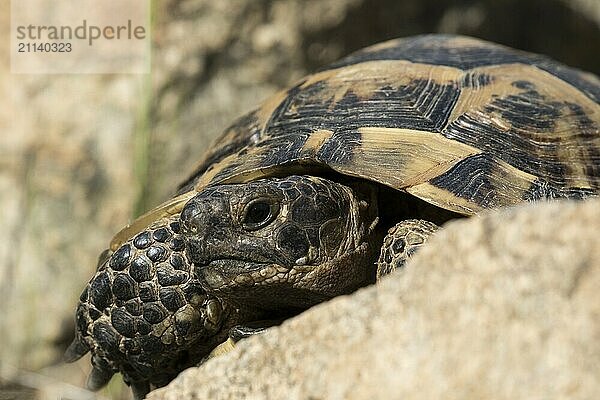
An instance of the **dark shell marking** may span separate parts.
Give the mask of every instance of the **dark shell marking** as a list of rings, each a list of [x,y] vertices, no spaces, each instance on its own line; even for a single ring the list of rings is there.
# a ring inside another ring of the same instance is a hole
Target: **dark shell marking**
[[[343,59],[328,66],[327,69],[339,68],[367,61],[386,60],[405,60],[418,63],[450,66],[464,70],[487,66],[511,64],[530,64],[550,73],[578,88],[596,102],[600,102],[600,88],[596,79],[575,69],[564,66],[545,56],[516,50],[500,45],[471,38],[452,35],[424,35],[386,42],[357,52]]]
[[[526,200],[532,190],[542,182],[548,185],[553,197],[585,197],[600,190],[600,84],[596,77],[559,64],[543,56],[521,52],[479,40],[452,36],[422,36],[388,42],[350,56],[267,101],[262,108],[237,121],[216,144],[184,187],[187,191],[195,180],[198,188],[222,182],[245,182],[275,173],[284,168],[325,165],[346,174],[368,178],[399,189],[415,187],[411,192],[419,197],[439,199],[438,205],[469,214],[480,209],[513,204]],[[421,160],[428,155],[397,143],[399,134],[391,128],[415,131],[413,142],[426,144],[436,134],[464,147],[455,161],[438,159],[439,172],[424,180],[430,167],[412,171],[414,160]],[[444,174],[462,177],[478,189],[460,190],[447,184],[455,181]],[[391,173],[407,175],[398,179],[380,173],[382,168]],[[375,133],[365,140],[365,128]],[[465,159],[478,153],[483,155],[467,161]],[[329,132],[322,139],[314,139],[323,132]]]

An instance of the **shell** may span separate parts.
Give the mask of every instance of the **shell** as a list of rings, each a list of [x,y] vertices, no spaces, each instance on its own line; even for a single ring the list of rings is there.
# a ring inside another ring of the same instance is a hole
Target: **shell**
[[[597,194],[600,186],[600,80],[595,76],[560,64],[546,57],[463,36],[441,35],[425,35],[389,41],[357,52],[302,80],[288,90],[277,93],[256,109],[236,121],[209,149],[191,175],[182,183],[176,196],[138,219],[118,233],[110,247],[114,249],[152,222],[178,213],[191,196],[207,187],[222,183],[248,182],[263,177],[327,170],[371,180],[408,193],[447,210],[469,215],[488,209],[548,198],[582,198]]]

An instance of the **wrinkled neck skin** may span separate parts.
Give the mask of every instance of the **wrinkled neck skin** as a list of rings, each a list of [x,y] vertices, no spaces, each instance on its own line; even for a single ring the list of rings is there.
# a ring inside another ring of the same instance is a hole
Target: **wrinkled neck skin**
[[[375,228],[377,221],[377,190],[369,183],[354,181],[345,184],[310,176],[293,176],[285,178],[273,178],[244,184],[216,186],[200,193],[187,204],[180,216],[186,240],[188,258],[194,263],[194,272],[206,291],[241,309],[262,310],[269,316],[298,312],[327,299],[351,292],[374,281],[374,262],[378,252]],[[258,201],[271,206],[261,205],[263,212],[253,215],[247,210]],[[269,208],[270,215],[261,223],[249,226],[248,221],[253,223],[265,216]]]

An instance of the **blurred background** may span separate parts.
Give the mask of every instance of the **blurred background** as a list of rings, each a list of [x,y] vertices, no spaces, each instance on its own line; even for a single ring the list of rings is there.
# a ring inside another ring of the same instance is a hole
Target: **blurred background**
[[[72,338],[74,309],[80,292],[95,269],[97,255],[106,247],[113,234],[139,214],[168,198],[216,135],[234,119],[280,88],[288,86],[300,77],[359,48],[391,38],[431,32],[468,34],[525,50],[546,54],[560,62],[600,74],[600,0],[188,0],[153,0],[152,5],[152,73],[144,75],[23,75],[10,73],[9,49],[10,1],[0,0],[0,226],[3,235],[0,241],[0,400],[14,398],[90,398],[81,388],[89,368],[89,356],[68,367],[60,363],[61,355]],[[98,396],[106,398],[129,398],[119,376]]]

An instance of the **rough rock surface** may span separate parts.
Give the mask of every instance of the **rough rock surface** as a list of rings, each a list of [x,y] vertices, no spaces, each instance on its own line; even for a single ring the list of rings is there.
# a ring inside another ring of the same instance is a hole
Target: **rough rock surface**
[[[149,394],[152,400],[166,400],[186,398],[215,399],[410,399],[441,398],[548,399],[552,398],[593,399],[600,393],[600,241],[600,199],[584,203],[569,202],[529,205],[447,224],[401,272],[393,274],[378,285],[321,305],[269,332],[241,343],[232,353],[209,361],[202,367],[185,371],[167,387]]]

